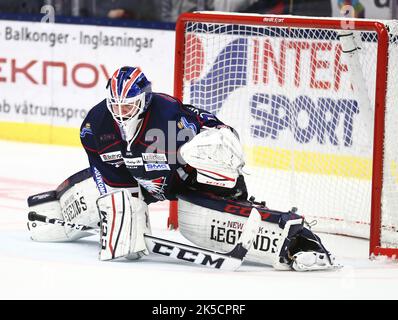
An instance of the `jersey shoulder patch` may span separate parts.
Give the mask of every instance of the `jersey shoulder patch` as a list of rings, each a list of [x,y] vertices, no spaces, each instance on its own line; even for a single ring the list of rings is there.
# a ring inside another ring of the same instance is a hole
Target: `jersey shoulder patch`
[[[81,126],[80,131],[80,138],[83,145],[86,149],[94,151],[96,150],[99,151],[105,146],[112,143],[117,140],[121,140],[120,135],[114,123],[112,116],[108,110],[106,106],[106,100],[103,100],[89,111]]]

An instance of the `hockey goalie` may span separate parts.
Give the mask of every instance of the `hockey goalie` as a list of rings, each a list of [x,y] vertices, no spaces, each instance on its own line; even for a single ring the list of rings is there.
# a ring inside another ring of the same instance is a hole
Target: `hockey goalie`
[[[29,208],[40,214],[65,221],[71,224],[80,224],[100,229],[100,260],[111,260],[123,257],[134,260],[149,253],[143,236],[151,234],[148,211],[148,205],[159,200],[178,200],[179,230],[184,237],[196,245],[213,250],[226,252],[234,248],[251,211],[255,209],[262,218],[252,245],[245,259],[272,266],[279,270],[292,270],[301,271],[335,269],[339,267],[333,256],[323,245],[319,237],[310,230],[303,217],[298,214],[296,207],[286,212],[271,210],[248,195],[242,171],[244,164],[244,156],[238,136],[234,130],[211,113],[183,103],[169,95],[152,92],[150,82],[138,67],[122,67],[114,72],[107,85],[107,97],[90,110],[82,124],[80,134],[82,144],[88,156],[90,168],[81,171],[70,177],[55,190],[31,196],[28,200]],[[33,241],[73,241],[92,234],[86,231],[69,228],[65,225],[57,225],[29,220],[28,226]],[[268,190],[263,190],[265,198]],[[120,196],[117,190],[123,190]]]

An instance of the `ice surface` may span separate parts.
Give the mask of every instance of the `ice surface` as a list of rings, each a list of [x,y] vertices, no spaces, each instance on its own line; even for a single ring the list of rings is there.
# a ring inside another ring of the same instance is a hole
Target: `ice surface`
[[[368,257],[368,241],[332,235],[320,234],[325,246],[330,249],[346,267],[338,271],[309,272],[305,273],[276,271],[266,266],[245,262],[237,272],[225,272],[171,260],[166,257],[151,255],[136,262],[124,260],[109,262],[99,262],[97,235],[71,243],[36,243],[30,240],[26,224],[28,210],[26,200],[29,195],[53,189],[67,177],[88,165],[84,151],[78,148],[0,141],[1,158],[0,177],[0,299],[132,299],[136,300],[157,299],[187,300],[194,299],[230,299],[237,300],[256,299],[398,299],[398,262],[386,260],[370,261]],[[154,235],[185,241],[177,231],[169,231],[166,227],[168,202],[150,205],[150,216]]]

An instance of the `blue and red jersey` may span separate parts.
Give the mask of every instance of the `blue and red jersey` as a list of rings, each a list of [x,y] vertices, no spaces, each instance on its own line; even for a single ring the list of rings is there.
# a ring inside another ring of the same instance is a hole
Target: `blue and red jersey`
[[[175,200],[178,192],[184,183],[185,165],[178,155],[179,148],[205,127],[226,126],[210,112],[183,104],[178,100],[168,95],[159,93],[153,93],[150,105],[142,115],[142,124],[134,140],[130,142],[123,141],[118,125],[107,108],[105,100],[93,107],[88,113],[81,126],[80,136],[82,144],[86,151],[93,174],[99,188],[101,179],[109,186],[116,188],[133,188],[140,184],[146,203],[164,200]]]

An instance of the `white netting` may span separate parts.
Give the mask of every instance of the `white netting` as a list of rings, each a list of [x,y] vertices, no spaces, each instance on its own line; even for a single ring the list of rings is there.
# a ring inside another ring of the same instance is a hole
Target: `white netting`
[[[254,26],[188,22],[185,28],[183,101],[215,113],[219,119],[232,126],[238,131],[246,152],[247,170],[251,173],[246,178],[250,195],[254,195],[259,200],[265,200],[270,208],[286,211],[295,205],[308,220],[318,220],[316,230],[369,238],[374,115],[377,54],[377,33],[356,31],[351,35],[346,32],[322,29]],[[398,224],[398,159],[397,140],[394,136],[398,126],[398,88],[398,42],[392,34],[390,49],[389,88],[387,99],[385,152],[386,156],[382,202],[382,225],[393,232],[383,233],[383,242],[398,243],[398,234],[394,229]]]

